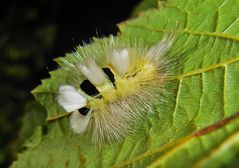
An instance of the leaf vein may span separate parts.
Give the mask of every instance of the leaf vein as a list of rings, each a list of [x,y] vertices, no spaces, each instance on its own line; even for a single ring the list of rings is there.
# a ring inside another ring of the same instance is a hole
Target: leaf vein
[[[177,95],[176,93],[175,107],[173,113],[173,122],[171,123],[174,123],[174,120],[176,113],[178,105],[180,92],[181,92],[182,80],[180,79],[179,81]]]
[[[215,148],[208,154],[199,160],[194,164],[195,166],[193,167],[200,167],[208,161],[214,157],[218,157],[216,156],[221,154],[220,153],[224,152],[231,146],[235,143],[238,143],[239,139],[239,132],[236,132],[234,133],[227,138]]]
[[[226,110],[227,102],[226,97],[227,99],[226,95],[227,91],[226,93],[227,89],[227,77],[228,73],[227,75],[228,67],[227,65],[224,65],[224,71],[223,86],[223,115],[226,116]]]
[[[162,158],[161,156],[158,160],[160,161],[160,159],[169,155],[186,143],[194,139],[195,138],[199,138],[204,135],[208,134],[225,126],[230,123],[235,121],[235,123],[237,123],[239,118],[239,112],[238,112],[227,118],[225,118],[219,121],[214,124],[200,130],[194,133],[179,140],[175,142],[169,144],[169,143],[159,147],[153,150],[149,151],[146,152],[137,157],[130,160],[128,160],[124,162],[119,165],[115,165],[114,167],[120,167],[132,164],[143,159],[151,156],[152,155],[162,152],[167,149],[171,147],[173,148],[169,151],[170,152],[164,154]],[[154,164],[155,162],[151,163]]]
[[[199,74],[204,73],[208,71],[214,70],[214,69],[222,67],[236,62],[239,61],[239,56],[235,56],[235,57],[232,58],[234,59],[227,60],[227,61],[216,64],[203,68],[193,71],[182,74],[177,76],[173,76],[173,77],[166,79],[169,80],[173,80],[177,79],[180,80],[184,78]]]
[[[211,37],[217,37],[221,38],[235,41],[239,42],[239,36],[235,36],[235,35],[233,36],[229,34],[226,34],[222,32],[195,32],[197,31],[182,29],[184,30],[176,30],[179,32],[181,31],[182,32],[194,35],[208,36]],[[152,28],[149,26],[143,25],[129,24],[128,26],[145,29],[155,32],[161,32],[159,33],[170,31],[172,30],[161,29],[158,29]]]
[[[237,23],[238,20],[239,22],[239,17],[238,17],[227,27],[224,31],[222,31],[226,33],[233,25]]]

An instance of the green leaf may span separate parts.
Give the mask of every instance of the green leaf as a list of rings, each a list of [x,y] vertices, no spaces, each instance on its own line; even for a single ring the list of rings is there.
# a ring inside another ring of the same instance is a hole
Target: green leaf
[[[42,129],[38,127],[44,124],[46,116],[46,112],[44,108],[39,103],[34,100],[33,101],[29,101],[25,106],[25,108],[24,108],[26,113],[25,114],[22,118],[21,121],[21,128],[19,132],[18,138],[18,142],[19,146],[27,139],[32,135],[36,128],[38,129]],[[24,144],[24,146],[27,146],[27,144]]]
[[[145,0],[141,2],[137,5],[132,14],[132,17],[135,17],[144,11],[149,10],[147,9],[158,8],[158,3],[164,3],[160,1],[159,2],[156,0]]]
[[[123,141],[104,146],[101,150],[70,130],[67,117],[57,120],[48,123],[47,133],[37,133],[32,140],[36,139],[36,143],[18,156],[18,160],[13,163],[11,167],[113,167],[193,167],[221,167],[236,163],[239,149],[239,113],[239,89],[239,18],[239,3],[235,0],[169,0],[159,9],[149,10],[136,19],[120,24],[121,38],[127,41],[130,37],[135,37],[143,41],[154,42],[159,41],[165,31],[176,29],[179,33],[176,47],[189,49],[185,54],[186,62],[166,86],[165,98],[167,103],[156,105],[157,115],[153,115],[144,120],[140,120],[137,124],[134,132],[126,137]],[[32,92],[37,100],[46,107],[49,117],[65,114],[55,101],[55,95],[59,86],[67,80],[67,75],[63,70],[59,69],[51,72],[51,79],[43,80],[41,85]],[[94,47],[94,42],[87,48]],[[67,54],[66,59],[70,59],[70,54]]]

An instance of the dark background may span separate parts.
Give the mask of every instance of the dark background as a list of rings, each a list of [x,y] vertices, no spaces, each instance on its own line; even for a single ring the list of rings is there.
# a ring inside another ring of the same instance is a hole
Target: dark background
[[[116,34],[118,30],[116,24],[128,18],[134,8],[141,0],[123,0],[95,1],[51,0],[12,0],[4,2],[0,0],[0,108],[0,163],[0,167],[7,167],[16,157],[16,153],[24,149],[21,145],[32,133],[32,127],[40,124],[45,118],[45,111],[39,104],[35,102],[33,97],[29,92],[40,84],[40,80],[49,77],[48,71],[58,68],[53,59],[59,56],[64,56],[64,53],[73,51],[75,46],[89,41],[93,36],[106,36],[110,34]],[[42,114],[38,113],[42,110]]]

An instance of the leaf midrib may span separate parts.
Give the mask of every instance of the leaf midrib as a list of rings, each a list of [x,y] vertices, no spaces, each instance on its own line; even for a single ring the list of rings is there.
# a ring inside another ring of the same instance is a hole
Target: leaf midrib
[[[198,165],[204,161],[209,160],[219,152],[221,151],[221,147],[222,147],[226,144],[230,144],[234,143],[235,138],[238,138],[239,134],[239,132],[235,132],[233,133],[219,144],[220,145],[215,146],[215,148],[206,156],[197,160],[193,167],[197,167]],[[184,147],[183,145],[187,143],[183,143],[179,144],[182,145],[175,148],[171,150],[173,151],[169,151],[169,153],[168,153],[162,157],[159,158],[153,162],[148,166],[150,168],[157,167],[157,165],[159,165],[161,161],[162,161],[170,155],[172,154],[180,148]],[[193,140],[195,138],[191,138],[186,142],[189,142]]]
[[[183,146],[185,144],[196,138],[198,138],[208,134],[214,131],[218,130],[227,125],[233,122],[238,122],[239,118],[239,113],[235,113],[235,114],[231,116],[217,122],[209,126],[194,133],[175,142],[168,144],[166,144],[162,146],[146,152],[132,159],[126,161],[118,165],[114,165],[113,167],[122,167],[127,166],[145,158],[150,157],[150,156],[161,152],[171,147],[173,148],[163,156],[158,159],[155,162],[157,161],[157,163],[159,159],[161,160],[166,157],[172,153],[173,153]],[[221,143],[221,144],[226,141],[225,140],[224,139]],[[230,136],[230,137],[235,134],[235,133]],[[152,165],[154,163],[153,161]]]
[[[200,167],[200,165],[206,162],[215,157],[217,157],[217,155],[225,151],[225,149],[227,149],[231,146],[236,143],[238,143],[239,137],[239,132],[236,132],[232,134],[228,137],[220,144],[208,154],[205,156],[201,158],[195,162],[193,167]]]

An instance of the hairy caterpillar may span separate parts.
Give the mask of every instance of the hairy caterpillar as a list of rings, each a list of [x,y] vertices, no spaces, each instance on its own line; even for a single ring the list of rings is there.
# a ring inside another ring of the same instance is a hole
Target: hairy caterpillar
[[[80,53],[76,49],[76,52],[70,55],[71,61],[61,58],[61,61],[64,63],[63,68],[67,70],[72,81],[60,86],[57,101],[67,112],[73,112],[70,118],[70,126],[75,132],[81,134],[86,133],[91,136],[93,142],[96,143],[105,141],[110,142],[121,139],[131,131],[135,122],[149,114],[155,112],[152,108],[152,102],[157,101],[162,101],[161,93],[163,89],[164,83],[171,72],[174,62],[166,56],[168,52],[175,40],[175,31],[164,35],[161,41],[151,46],[141,46],[139,42],[129,43],[125,44],[117,41],[117,39],[113,37],[108,41],[98,44],[94,51],[87,49]],[[93,95],[86,92],[82,87],[83,82],[87,82],[96,91]]]

